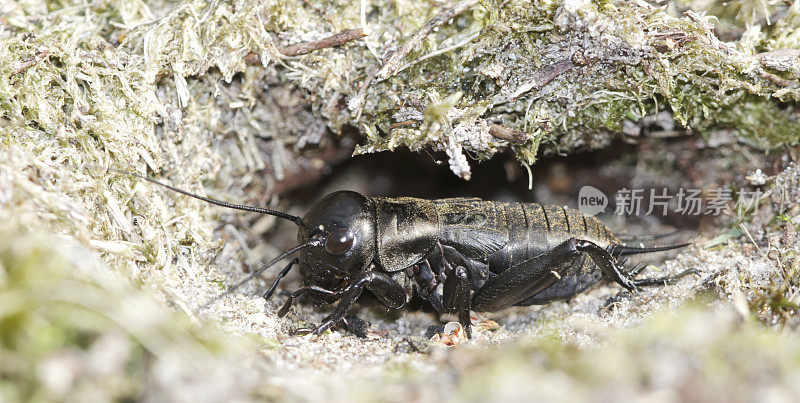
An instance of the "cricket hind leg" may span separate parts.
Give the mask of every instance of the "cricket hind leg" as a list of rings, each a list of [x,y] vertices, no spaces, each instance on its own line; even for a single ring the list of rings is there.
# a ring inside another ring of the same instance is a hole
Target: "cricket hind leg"
[[[576,250],[587,253],[592,260],[605,276],[629,290],[634,291],[638,290],[638,287],[626,272],[622,270],[616,259],[609,251],[590,241],[584,240],[577,240]]]
[[[675,275],[653,278],[647,278],[637,279],[636,277],[645,267],[634,267],[631,271],[627,272],[621,270],[621,265],[617,263],[617,256],[624,254],[645,253],[675,249],[689,244],[683,244],[657,248],[630,248],[623,253],[616,253],[603,248],[589,241],[579,241],[578,249],[587,252],[592,259],[600,268],[605,275],[622,286],[630,291],[637,291],[639,287],[650,286],[662,286],[673,284],[679,279],[687,275],[700,273],[695,269],[689,269]]]
[[[700,273],[697,269],[688,269],[674,275],[652,278],[647,278],[637,279],[636,277],[649,266],[640,262],[625,274],[633,279],[634,284],[638,287],[646,287],[653,286],[657,287],[675,284],[679,279],[689,275],[698,274]],[[603,310],[609,310],[614,308],[617,303],[624,299],[630,298],[631,294],[626,291],[622,291],[610,297],[606,302]]]
[[[593,270],[580,274],[573,274],[565,276],[549,287],[543,290],[537,294],[514,305],[520,306],[541,305],[556,301],[566,300],[589,289],[602,279],[602,273],[597,270]]]
[[[564,277],[574,265],[582,253],[577,247],[583,242],[574,238],[570,238],[547,252],[543,253],[511,267],[488,279],[481,288],[474,293],[472,300],[473,308],[477,311],[489,312],[502,309],[530,299],[550,287]]]
[[[696,269],[688,269],[674,275],[658,277],[637,279],[636,280],[635,275],[630,277],[633,278],[633,283],[638,287],[659,286],[663,286],[675,284],[678,280],[689,275],[698,275],[700,272]]]
[[[602,279],[602,271],[594,270],[581,274],[567,275],[556,283],[532,297],[515,304],[518,306],[541,305],[556,301],[568,299],[587,290]],[[700,273],[694,269],[686,270],[675,275],[652,278],[648,278],[638,279],[637,276],[648,266],[645,264],[638,264],[628,271],[621,271],[623,276],[629,278],[636,287],[662,286],[675,284],[679,279],[688,275]],[[617,266],[622,267],[625,262],[618,262]]]
[[[630,291],[637,291],[639,287],[650,286],[659,286],[673,284],[679,279],[687,275],[697,273],[697,270],[691,269],[672,276],[637,279],[636,276],[644,270],[645,266],[636,266],[628,272],[623,270],[624,259],[620,261],[607,250],[590,241],[572,238],[551,251],[541,256],[552,254],[553,258],[551,264],[560,260],[562,263],[568,261],[563,253],[572,253],[576,251],[584,256],[580,262],[580,267],[585,263],[585,256],[589,257],[594,266],[575,274],[568,274],[559,278],[550,285],[512,305],[527,305],[542,304],[558,300],[567,299],[584,291],[596,283],[604,276],[608,277]],[[558,253],[559,248],[567,248]],[[575,251],[569,251],[571,247]],[[551,273],[557,273],[554,269]]]
[[[701,273],[696,269],[688,269],[674,275],[650,278],[645,278],[639,279],[638,277],[649,265],[643,262],[638,263],[632,268],[626,272],[624,272],[626,277],[630,278],[637,287],[656,286],[663,286],[675,284],[680,279],[686,276]],[[617,265],[624,268],[627,258],[619,259]]]
[[[521,306],[540,305],[560,300],[565,300],[570,298],[575,295],[584,291],[599,281],[602,275],[595,267],[593,263],[586,254],[582,254],[579,261],[575,266],[575,268],[570,270],[553,284],[532,297],[526,299],[513,305]]]

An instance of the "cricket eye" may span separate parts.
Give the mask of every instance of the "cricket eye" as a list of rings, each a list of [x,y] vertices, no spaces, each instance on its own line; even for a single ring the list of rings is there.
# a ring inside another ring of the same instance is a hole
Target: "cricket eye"
[[[355,236],[349,228],[343,227],[345,228],[339,228],[332,231],[328,234],[325,244],[325,249],[328,253],[335,254],[341,254],[350,250],[355,240]]]

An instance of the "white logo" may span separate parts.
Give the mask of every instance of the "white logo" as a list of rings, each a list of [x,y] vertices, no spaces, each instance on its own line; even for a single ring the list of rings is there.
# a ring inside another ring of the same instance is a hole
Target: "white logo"
[[[587,185],[580,189],[578,202],[579,210],[584,214],[588,216],[593,216],[605,211],[608,204],[608,198],[603,192],[596,188]]]

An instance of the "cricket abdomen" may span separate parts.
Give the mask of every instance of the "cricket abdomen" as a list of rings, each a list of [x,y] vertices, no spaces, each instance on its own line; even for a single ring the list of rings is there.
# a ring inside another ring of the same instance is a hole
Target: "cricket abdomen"
[[[593,217],[586,216],[578,211],[561,206],[551,205],[544,205],[537,203],[498,203],[504,210],[508,228],[509,240],[505,246],[490,256],[488,260],[490,271],[498,273],[529,259],[546,252],[570,238],[574,238],[591,241],[603,247],[618,242],[605,225]],[[580,271],[586,271],[590,269],[586,261]]]
[[[605,225],[593,217],[584,216],[580,211],[561,206],[551,205],[546,206],[536,203],[522,203],[523,208],[528,225],[529,236],[532,243],[540,243],[547,244],[546,250],[551,248],[570,238],[588,240],[604,247],[617,241]]]
[[[483,262],[489,265],[491,271],[497,273],[549,250],[572,237],[593,242],[602,247],[618,242],[603,223],[592,217],[583,216],[579,211],[560,206],[544,205],[537,203],[516,203],[485,201],[475,198],[438,199],[432,201],[439,222],[438,239],[441,243],[452,247],[469,259]]]

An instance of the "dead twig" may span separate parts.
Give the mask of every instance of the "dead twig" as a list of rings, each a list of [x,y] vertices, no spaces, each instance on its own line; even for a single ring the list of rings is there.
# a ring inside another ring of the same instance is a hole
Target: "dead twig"
[[[510,129],[495,123],[490,123],[488,126],[490,135],[495,138],[513,143],[522,144],[530,138],[530,134],[522,131]],[[394,123],[390,125],[390,129],[408,126],[422,123],[422,121],[415,119],[410,119],[408,120]]]
[[[800,61],[800,51],[789,49],[782,49],[774,51],[764,52],[753,55],[759,62],[762,68],[758,70],[758,74],[767,80],[778,86],[784,87],[788,87],[799,84],[798,82],[778,76],[765,70],[765,68],[771,68],[779,70],[783,70],[782,66],[790,65],[794,65]]]
[[[366,35],[361,27],[356,29],[346,29],[336,34],[317,41],[310,41],[284,47],[278,48],[278,52],[284,56],[297,56],[307,54],[320,49],[340,46],[349,42],[362,38]],[[258,53],[250,53],[244,57],[247,64],[257,64],[260,62]]]
[[[45,58],[50,55],[50,50],[42,50],[33,55],[29,56],[23,60],[16,63],[14,67],[13,72],[9,77],[10,78],[22,73],[26,70],[35,65]]]
[[[417,30],[406,43],[388,57],[375,77],[379,82],[393,75],[400,69],[402,60],[425,38],[432,32],[443,24],[479,3],[479,0],[461,0],[451,7],[442,11]]]
[[[489,123],[489,134],[494,137],[501,140],[507,141],[511,143],[523,143],[530,138],[530,134],[517,130],[513,130],[494,123]]]
[[[285,56],[297,56],[309,53],[319,49],[340,46],[354,40],[362,38],[366,35],[361,27],[356,29],[346,29],[336,34],[318,41],[306,42],[288,46],[278,49]]]
[[[493,101],[493,106],[506,103],[534,89],[539,89],[548,84],[560,75],[565,73],[576,66],[571,57],[552,64],[540,70],[524,84],[516,88],[512,93],[502,92],[495,97]],[[583,67],[596,61],[593,59],[588,59],[581,55],[575,58]]]
[[[377,66],[370,68],[370,69],[357,94],[351,101],[352,105],[351,109],[357,110],[355,120],[357,123],[360,119],[366,97],[367,92],[370,86],[373,81],[378,70]]]
[[[787,87],[792,86],[798,84],[798,82],[783,78],[775,74],[768,72],[763,69],[759,69],[759,74],[765,79],[780,87]]]
[[[770,60],[779,60],[789,62],[793,62],[800,58],[800,50],[790,49],[781,49],[772,51],[762,52],[752,56],[756,58],[763,63]]]
[[[462,0],[450,8],[444,10],[438,14],[422,27],[416,31],[406,43],[399,49],[390,55],[380,68],[376,67],[370,69],[357,94],[351,101],[350,110],[356,110],[356,121],[360,120],[367,92],[374,80],[381,81],[395,74],[404,67],[400,64],[403,60],[411,51],[416,46],[435,29],[439,27],[449,20],[467,10],[479,2],[479,0]]]
[[[407,121],[393,123],[390,125],[390,129],[394,129],[400,127],[401,127],[418,124],[422,122],[419,120],[413,119],[409,119],[411,120],[405,120]]]

